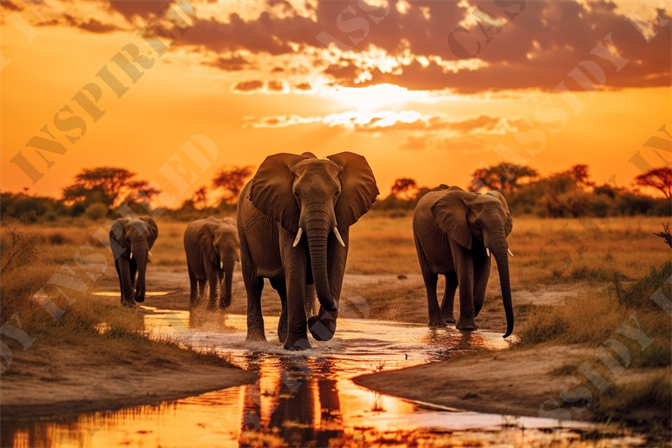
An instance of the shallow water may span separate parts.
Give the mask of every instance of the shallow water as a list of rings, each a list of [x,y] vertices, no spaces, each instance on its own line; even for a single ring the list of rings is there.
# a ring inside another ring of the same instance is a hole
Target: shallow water
[[[481,347],[501,349],[509,345],[499,334],[482,331],[469,334],[450,329],[430,329],[426,326],[382,321],[339,318],[337,336],[330,342],[311,341],[313,349],[289,355],[276,339],[277,318],[265,318],[267,343],[245,344],[246,316],[163,310],[144,307],[149,312],[145,317],[146,329],[158,335],[177,336],[185,343],[226,354],[232,363],[260,374],[257,383],[208,393],[155,406],[140,406],[112,412],[87,413],[58,420],[29,420],[1,423],[3,446],[26,447],[152,447],[333,446],[515,446],[632,446],[642,444],[642,439],[605,434],[596,440],[584,436],[596,428],[584,423],[564,423],[554,420],[468,412],[382,395],[354,384],[350,379],[361,374],[406,367],[446,359],[456,352]]]

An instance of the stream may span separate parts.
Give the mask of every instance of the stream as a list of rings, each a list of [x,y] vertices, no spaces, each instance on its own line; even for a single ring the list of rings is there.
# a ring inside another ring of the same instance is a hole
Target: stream
[[[206,349],[215,349],[236,366],[259,373],[257,384],[239,386],[152,406],[139,406],[116,411],[88,413],[57,419],[31,419],[2,423],[3,441],[10,441],[14,447],[83,447],[102,448],[125,447],[191,447],[196,448],[252,446],[369,447],[439,446],[472,447],[584,447],[635,446],[644,442],[640,438],[619,434],[585,423],[468,412],[384,395],[356,385],[350,379],[361,374],[402,368],[446,359],[455,353],[481,347],[504,350],[509,344],[499,333],[479,332],[463,333],[451,328],[431,329],[424,325],[382,321],[340,318],[336,335],[330,342],[311,341],[313,349],[288,355],[276,338],[277,318],[265,317],[267,343],[245,344],[246,317],[242,315],[166,310],[144,307],[146,311],[145,328],[156,336],[179,337],[183,343]]]

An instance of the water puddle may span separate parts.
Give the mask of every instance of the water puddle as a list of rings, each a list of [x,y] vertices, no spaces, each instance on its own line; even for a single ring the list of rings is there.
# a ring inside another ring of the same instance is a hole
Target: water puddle
[[[355,319],[340,319],[336,337],[327,343],[312,341],[312,350],[289,355],[276,339],[277,318],[265,317],[267,343],[245,344],[246,316],[164,310],[144,307],[148,312],[144,319],[147,330],[161,336],[178,337],[185,343],[206,349],[214,349],[228,357],[233,364],[259,373],[257,384],[240,386],[153,406],[140,406],[113,412],[88,413],[59,420],[29,420],[2,423],[3,440],[13,441],[13,447],[230,447],[247,446],[374,447],[437,446],[492,447],[573,446],[582,447],[635,446],[644,442],[638,438],[604,434],[596,440],[586,435],[593,433],[595,427],[582,423],[565,423],[554,420],[468,412],[382,395],[354,384],[350,379],[361,374],[406,367],[446,359],[456,352],[481,347],[500,349],[508,346],[499,333],[477,332],[469,335],[450,329],[430,329],[423,325]]]

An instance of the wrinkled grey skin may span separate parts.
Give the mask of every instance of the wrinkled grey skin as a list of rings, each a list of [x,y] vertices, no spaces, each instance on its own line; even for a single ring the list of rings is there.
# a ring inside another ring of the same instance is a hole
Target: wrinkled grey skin
[[[187,261],[191,289],[190,304],[194,307],[203,297],[207,280],[209,287],[209,308],[215,308],[218,301],[221,308],[228,307],[231,302],[232,279],[235,263],[240,260],[240,246],[236,221],[231,218],[217,219],[213,217],[194,221],[187,226],[184,236],[184,245]]]
[[[308,327],[316,340],[330,340],[334,335],[349,241],[349,227],[369,210],[379,192],[372,172],[364,157],[349,152],[345,152],[319,160],[312,154],[279,154],[267,157],[253,178],[244,188],[240,197],[237,216],[241,246],[241,264],[248,297],[247,341],[265,340],[264,326],[260,302],[264,278],[269,278],[272,286],[280,295],[282,310],[278,330],[279,337],[287,350],[300,350],[310,348],[307,336],[306,310],[312,307],[312,285],[320,305],[318,314],[308,319]],[[336,226],[345,246],[341,245],[334,230]],[[303,229],[301,237],[297,240],[299,228]]]
[[[149,256],[149,252],[158,236],[158,228],[154,220],[150,217],[134,218],[122,218],[115,221],[110,231],[110,242],[115,260],[115,265],[119,278],[121,294],[121,304],[127,306],[134,307],[136,302],[144,302],[145,296],[145,274]]]
[[[460,330],[471,331],[477,328],[474,319],[482,308],[490,271],[490,259],[485,251],[487,247],[497,262],[504,306],[507,319],[507,330],[504,338],[512,333],[514,322],[508,264],[508,244],[506,239],[512,230],[512,220],[505,198],[498,192],[494,191],[483,195],[464,191],[457,186],[427,193],[419,202],[414,213],[413,228],[417,253],[427,292],[429,319],[429,326],[445,326],[446,322],[454,323],[453,306],[455,291],[459,285],[460,309],[460,319],[456,326]],[[436,290],[438,273],[446,277],[446,285],[442,304],[439,310]]]

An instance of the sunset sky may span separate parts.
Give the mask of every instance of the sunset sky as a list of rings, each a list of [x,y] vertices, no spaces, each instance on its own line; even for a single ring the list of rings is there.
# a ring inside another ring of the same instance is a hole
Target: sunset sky
[[[128,168],[173,195],[179,193],[159,170],[171,157],[181,154],[190,188],[179,196],[179,203],[200,186],[209,185],[217,168],[227,165],[259,165],[268,154],[312,151],[319,157],[349,150],[366,156],[385,196],[396,177],[413,177],[422,185],[450,184],[465,187],[472,169],[504,160],[527,164],[547,174],[581,162],[590,165],[593,179],[599,183],[614,179],[619,186],[629,186],[639,171],[629,160],[638,151],[653,166],[663,166],[659,157],[643,144],[652,136],[670,139],[660,129],[664,124],[671,133],[672,2],[656,2],[436,1],[376,0],[340,1],[190,0],[197,16],[194,25],[180,37],[161,58],[138,31],[169,2],[165,1],[0,1],[1,191],[20,191],[27,186],[32,194],[57,196],[81,168],[108,165]],[[204,173],[178,149],[197,133],[210,138],[218,149],[217,159]],[[144,74],[134,83],[111,59],[127,44],[133,44],[155,62],[133,67]],[[86,84],[96,83],[102,95],[95,105],[106,113],[95,122],[72,98]],[[63,155],[41,151],[54,165],[50,168],[27,143],[35,136],[50,137],[39,130],[45,126],[68,151]],[[97,75],[104,66],[128,89],[120,99]],[[13,162],[19,151],[44,176],[35,183]],[[79,128],[57,130],[54,115],[62,120],[78,116],[87,124],[84,136]],[[188,23],[189,4],[172,5],[168,17]],[[562,83],[576,98],[563,98],[552,91]],[[65,136],[82,138],[71,144]],[[657,151],[669,160],[672,154]]]

